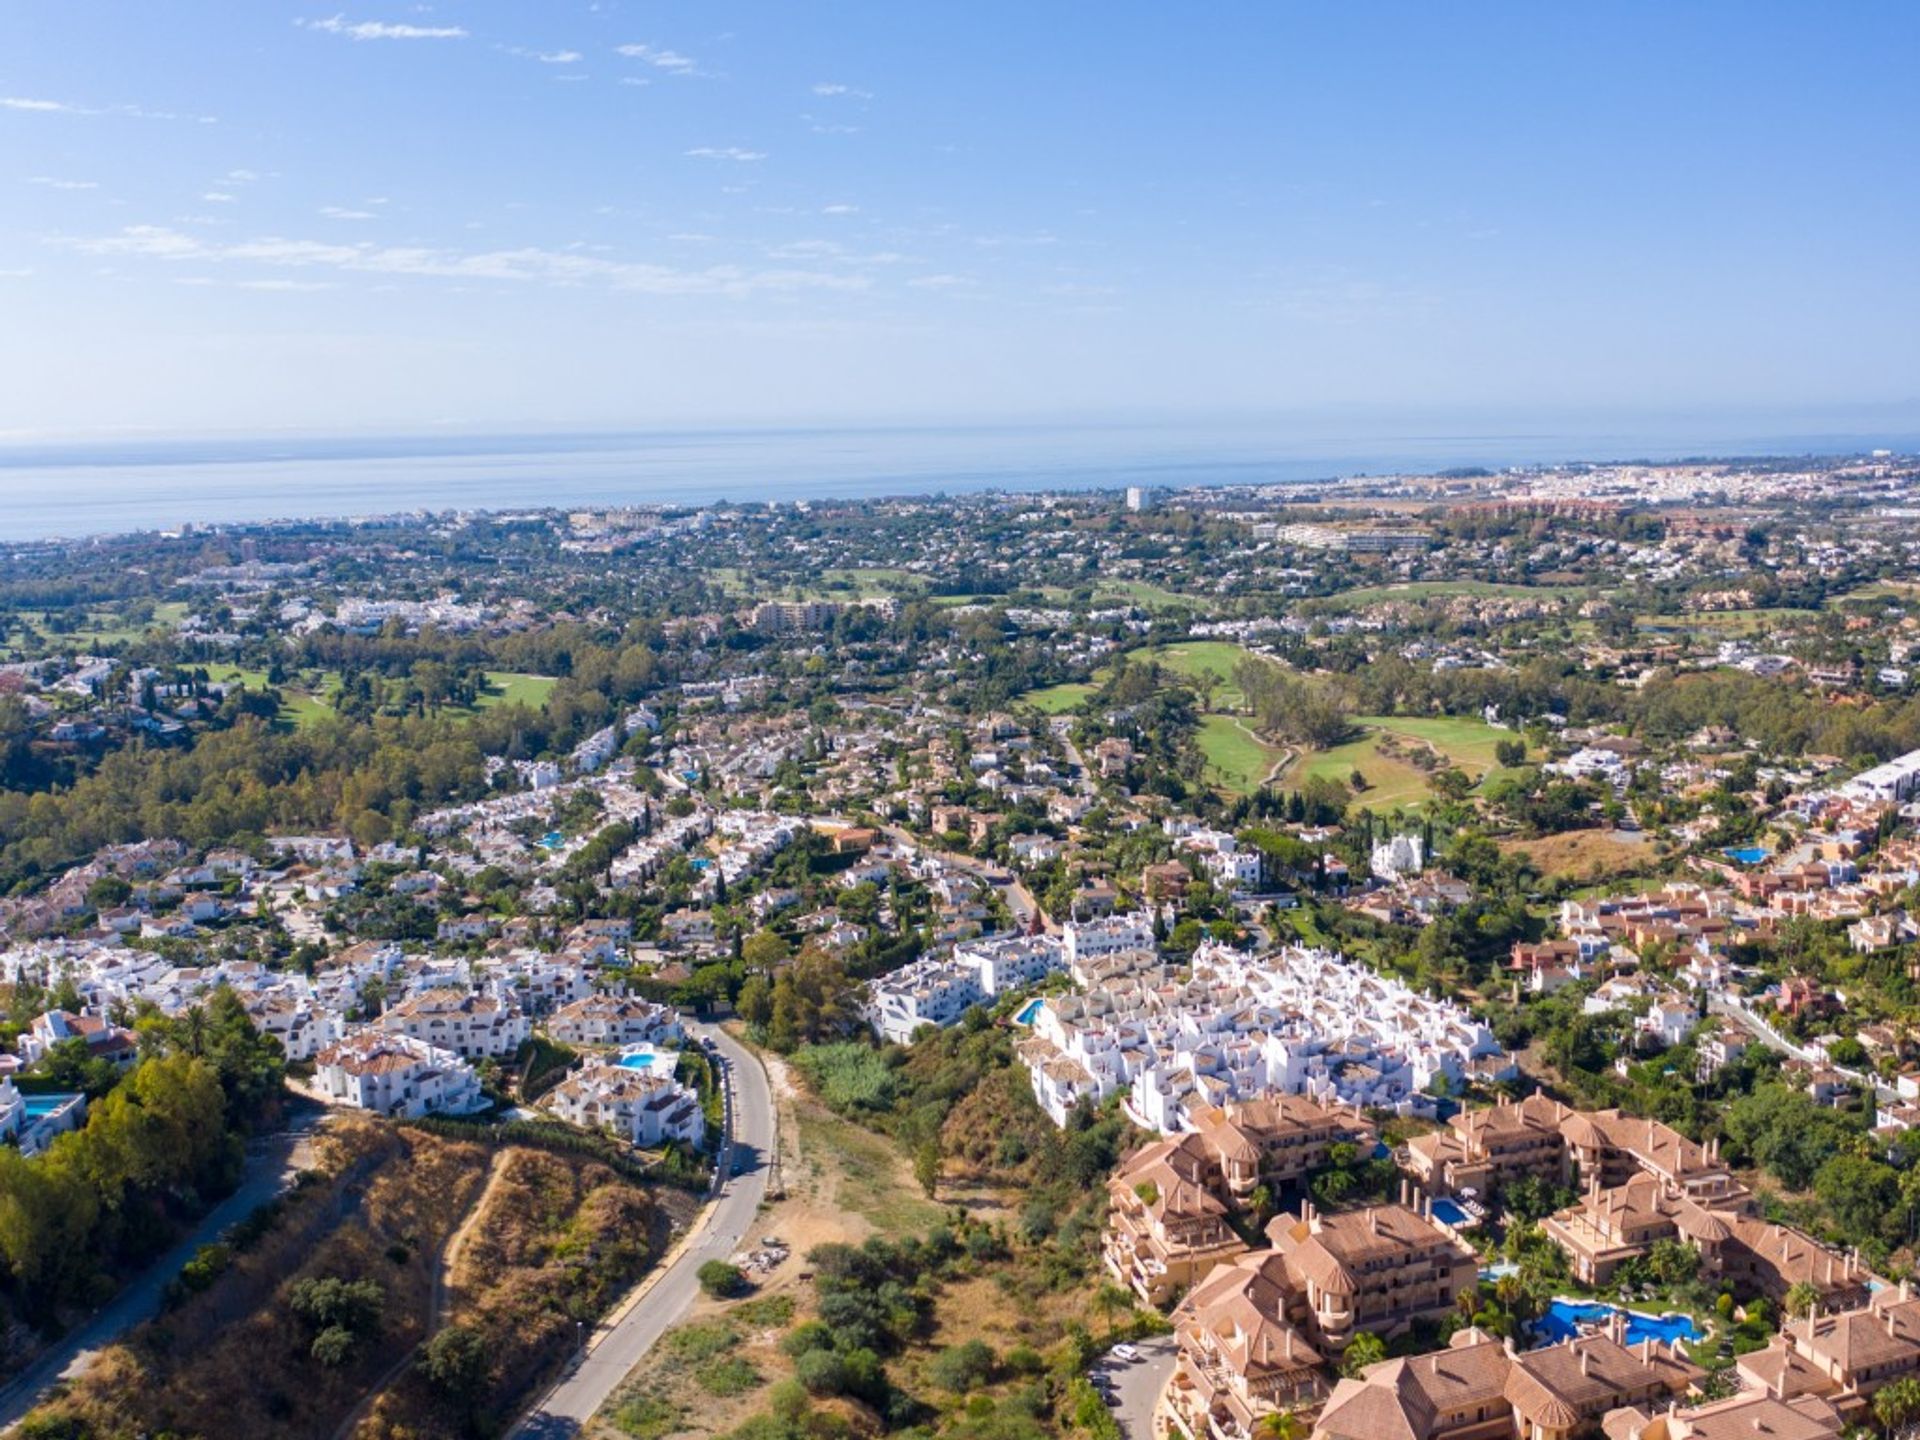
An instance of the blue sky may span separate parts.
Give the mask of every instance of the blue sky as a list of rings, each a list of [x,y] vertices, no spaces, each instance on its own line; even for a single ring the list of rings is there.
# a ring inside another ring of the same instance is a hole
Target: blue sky
[[[1920,413],[1919,5],[1485,4],[846,3],[682,4],[650,0],[401,3],[15,0],[0,13],[0,435],[225,432],[1229,415],[1448,417],[1510,428],[1566,414],[1773,413],[1821,417]]]

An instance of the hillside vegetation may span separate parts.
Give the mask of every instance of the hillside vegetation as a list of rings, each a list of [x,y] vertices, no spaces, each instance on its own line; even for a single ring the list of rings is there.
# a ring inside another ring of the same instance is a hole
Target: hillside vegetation
[[[32,1416],[27,1432],[78,1440],[125,1440],[162,1434],[180,1440],[326,1440],[338,1434],[434,1440],[490,1431],[570,1352],[578,1321],[591,1321],[635,1279],[658,1249],[660,1222],[646,1192],[588,1159],[513,1149],[494,1159],[485,1148],[408,1128],[349,1119],[326,1132],[320,1166],[263,1224],[192,1266],[173,1307],[104,1354],[88,1375]],[[459,1255],[436,1283],[457,1233]]]

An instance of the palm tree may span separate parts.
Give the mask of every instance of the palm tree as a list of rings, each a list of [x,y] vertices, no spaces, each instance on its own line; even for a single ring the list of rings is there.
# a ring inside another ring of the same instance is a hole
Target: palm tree
[[[1261,1418],[1257,1428],[1258,1440],[1301,1440],[1306,1433],[1304,1425],[1295,1411],[1287,1410],[1273,1412]]]

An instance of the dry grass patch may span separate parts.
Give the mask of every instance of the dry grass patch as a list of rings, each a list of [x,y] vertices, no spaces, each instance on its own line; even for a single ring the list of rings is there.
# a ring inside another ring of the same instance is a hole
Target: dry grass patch
[[[1584,883],[1619,878],[1645,869],[1657,860],[1653,844],[1643,836],[1633,836],[1606,829],[1591,829],[1565,832],[1537,839],[1500,841],[1503,852],[1524,854],[1545,878],[1566,878]]]

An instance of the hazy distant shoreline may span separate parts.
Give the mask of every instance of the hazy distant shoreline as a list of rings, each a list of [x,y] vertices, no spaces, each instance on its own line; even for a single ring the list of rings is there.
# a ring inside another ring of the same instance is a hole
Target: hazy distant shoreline
[[[1307,482],[1348,475],[1607,460],[1853,453],[1920,448],[1919,433],[1717,434],[1704,432],[1298,437],[1250,426],[1008,426],[999,427],[729,430],[493,436],[187,440],[0,447],[0,540],[23,541],[200,525],[435,510],[846,498],[964,492]]]

